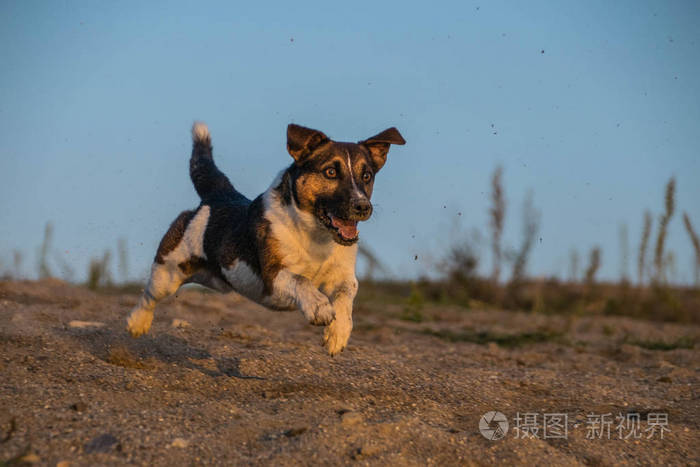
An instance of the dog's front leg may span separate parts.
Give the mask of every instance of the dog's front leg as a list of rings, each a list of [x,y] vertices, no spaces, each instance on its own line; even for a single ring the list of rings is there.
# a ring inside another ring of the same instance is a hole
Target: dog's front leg
[[[343,350],[346,346],[350,336],[353,326],[352,313],[353,301],[358,289],[357,279],[353,279],[341,285],[331,296],[331,301],[335,314],[335,318],[324,330],[323,344],[326,348],[330,355],[334,356]]]
[[[273,281],[271,294],[263,299],[263,304],[276,308],[298,308],[311,324],[322,326],[330,324],[335,316],[335,311],[327,296],[317,289],[309,279],[285,269],[278,272]]]

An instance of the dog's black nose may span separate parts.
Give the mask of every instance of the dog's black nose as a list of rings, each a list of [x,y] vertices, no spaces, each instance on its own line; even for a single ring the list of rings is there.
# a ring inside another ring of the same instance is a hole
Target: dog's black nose
[[[351,205],[353,215],[364,219],[368,218],[371,214],[372,210],[372,206],[369,200],[365,198],[357,198],[352,200]]]

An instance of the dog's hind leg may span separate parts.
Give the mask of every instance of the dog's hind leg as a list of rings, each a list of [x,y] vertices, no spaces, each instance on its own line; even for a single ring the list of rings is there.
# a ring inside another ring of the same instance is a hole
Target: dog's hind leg
[[[166,234],[161,241],[155,260],[152,266],[149,281],[138,303],[127,319],[127,330],[135,337],[142,335],[150,329],[152,323],[154,310],[157,302],[176,292],[181,285],[203,268],[206,260],[203,250],[203,239],[210,212],[209,206],[203,205],[196,211],[185,211],[174,221]]]

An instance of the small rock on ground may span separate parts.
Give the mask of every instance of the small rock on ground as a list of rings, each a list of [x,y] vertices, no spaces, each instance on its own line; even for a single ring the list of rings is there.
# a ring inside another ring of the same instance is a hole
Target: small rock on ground
[[[186,440],[182,438],[176,438],[172,441],[171,445],[172,447],[181,448],[185,448],[188,446],[189,442]]]
[[[190,327],[190,323],[183,319],[181,319],[176,318],[172,320],[171,326],[174,328],[186,328]]]
[[[104,327],[105,325],[104,323],[95,321],[89,321],[73,320],[69,322],[69,327],[76,328],[83,328],[100,327]]]
[[[363,418],[361,414],[357,412],[347,412],[341,415],[341,424],[344,426],[354,426],[362,422]]]
[[[84,446],[85,452],[89,454],[99,452],[108,452],[115,448],[119,451],[121,447],[118,440],[111,434],[106,433],[101,435],[94,438]]]

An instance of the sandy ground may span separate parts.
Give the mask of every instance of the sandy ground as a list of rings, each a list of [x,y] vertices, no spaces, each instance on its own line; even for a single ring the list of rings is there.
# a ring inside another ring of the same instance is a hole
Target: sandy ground
[[[548,464],[562,465],[655,464],[697,465],[700,459],[699,328],[610,317],[571,317],[439,307],[423,307],[424,322],[405,321],[405,305],[359,302],[355,314],[356,329],[346,352],[332,359],[320,348],[321,330],[305,324],[299,313],[272,313],[233,295],[218,295],[194,289],[184,291],[160,305],[150,335],[134,340],[124,332],[124,318],[137,299],[134,294],[103,295],[57,281],[0,283],[0,463],[19,460],[49,465],[137,464],[141,465],[240,464],[273,465],[325,464],[415,465]],[[500,440],[487,440],[479,431],[479,418],[488,411],[502,411],[509,423],[508,433]],[[566,414],[566,438],[553,427],[545,439],[543,417],[549,414]],[[536,414],[537,437],[521,439],[525,431],[516,428],[518,412],[524,429],[524,413]],[[618,414],[640,414],[639,439],[633,429],[618,432]],[[611,414],[610,437],[592,432],[593,423],[603,414]],[[646,422],[663,413],[655,425]]]

